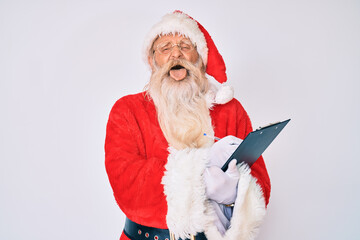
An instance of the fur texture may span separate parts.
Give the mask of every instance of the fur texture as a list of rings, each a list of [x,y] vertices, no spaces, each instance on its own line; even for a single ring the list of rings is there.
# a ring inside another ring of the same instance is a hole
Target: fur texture
[[[234,92],[233,87],[223,84],[222,83],[216,94],[215,101],[216,104],[224,104],[232,100],[234,96]]]
[[[185,239],[190,238],[190,234],[196,235],[197,232],[202,232],[208,220],[204,216],[206,209],[206,201],[205,186],[202,179],[202,173],[204,172],[207,161],[207,148],[192,149],[188,148],[178,151],[174,149],[170,149],[170,153],[168,158],[168,162],[165,167],[166,171],[162,181],[168,205],[168,211],[166,219],[170,231],[175,234],[176,239],[181,238]]]
[[[170,148],[170,154],[168,158],[168,162],[165,167],[166,171],[162,181],[166,198],[168,204],[167,223],[169,230],[175,234],[176,238],[190,238],[190,234],[196,235],[199,232],[204,232],[209,240],[247,240],[254,239],[266,211],[264,198],[260,187],[250,173],[250,170],[247,165],[239,165],[240,178],[238,185],[238,192],[230,227],[223,237],[214,224],[215,216],[214,210],[211,204],[206,198],[205,185],[203,179],[203,173],[207,165],[207,161],[208,148],[196,149],[188,149],[190,148],[179,151]]]
[[[208,240],[250,240],[254,239],[258,232],[259,227],[265,215],[266,211],[265,202],[261,188],[256,182],[256,180],[250,173],[250,169],[245,165],[239,165],[240,177],[238,187],[238,191],[232,218],[230,224],[230,228],[226,232],[224,236],[222,236],[214,225],[209,225],[205,231]],[[210,212],[213,211],[212,207],[209,203],[208,208]]]

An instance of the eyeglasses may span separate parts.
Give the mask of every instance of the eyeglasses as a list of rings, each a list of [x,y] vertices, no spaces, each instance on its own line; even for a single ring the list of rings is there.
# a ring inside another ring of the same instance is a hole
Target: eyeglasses
[[[197,47],[190,43],[192,42],[187,40],[183,40],[176,44],[172,44],[171,42],[165,42],[161,43],[157,46],[155,50],[156,50],[161,54],[165,55],[169,55],[173,50],[174,47],[177,46],[181,52],[186,53],[190,52]]]

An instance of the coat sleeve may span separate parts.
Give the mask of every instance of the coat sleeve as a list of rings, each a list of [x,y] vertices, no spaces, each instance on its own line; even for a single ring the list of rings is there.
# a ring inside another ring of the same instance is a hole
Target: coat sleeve
[[[149,157],[146,153],[143,134],[140,127],[139,122],[134,113],[136,111],[124,98],[116,102],[111,111],[109,117],[106,130],[105,149],[105,165],[109,180],[114,193],[115,198],[122,211],[132,220],[141,224],[145,222],[149,225],[160,227],[164,225],[165,221],[163,213],[166,213],[166,204],[161,181],[164,171],[164,166],[167,159],[153,156]]]

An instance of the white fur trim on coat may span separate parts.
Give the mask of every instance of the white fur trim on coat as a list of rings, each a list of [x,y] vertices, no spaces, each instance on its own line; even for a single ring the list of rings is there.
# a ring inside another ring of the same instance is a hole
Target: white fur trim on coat
[[[207,155],[210,148],[176,150],[169,147],[169,153],[168,162],[165,166],[166,170],[162,180],[168,206],[168,211],[166,219],[169,230],[174,233],[176,238],[190,238],[190,234],[195,235],[200,232],[204,232],[208,240],[252,240],[256,235],[259,227],[266,211],[265,206],[265,201],[260,187],[250,173],[250,169],[245,165],[239,165],[240,177],[238,187],[237,197],[232,218],[230,222],[230,227],[226,232],[224,236],[220,233],[214,223],[217,216],[214,211],[213,207],[206,196],[206,190],[203,178],[203,174],[207,165],[208,160]]]
[[[147,64],[150,50],[154,41],[158,36],[162,35],[179,33],[190,39],[197,47],[198,52],[202,59],[205,65],[207,64],[208,50],[206,40],[204,35],[197,25],[196,21],[192,19],[185,14],[177,12],[167,14],[155,25],[152,28],[145,38],[143,49],[143,54],[144,60]]]
[[[165,166],[166,170],[162,180],[168,206],[168,211],[166,219],[170,232],[174,233],[176,239],[181,238],[185,239],[190,238],[190,234],[196,235],[199,232],[203,232],[204,228],[207,224],[208,218],[204,217],[206,209],[205,203],[207,202],[206,197],[205,186],[203,180],[203,175],[207,162],[207,158],[208,148],[203,148],[197,149],[193,148],[189,148],[182,150],[176,150],[172,148],[169,148],[170,153],[168,158],[168,162]]]
[[[208,240],[252,240],[256,237],[260,225],[265,215],[266,211],[265,202],[261,188],[256,182],[256,179],[249,173],[251,171],[247,165],[238,165],[240,176],[238,186],[238,190],[232,217],[230,222],[230,226],[224,236],[220,233],[215,225],[211,224],[204,230]],[[213,212],[213,208],[211,204],[208,204],[208,211]],[[212,213],[211,216],[216,215]]]

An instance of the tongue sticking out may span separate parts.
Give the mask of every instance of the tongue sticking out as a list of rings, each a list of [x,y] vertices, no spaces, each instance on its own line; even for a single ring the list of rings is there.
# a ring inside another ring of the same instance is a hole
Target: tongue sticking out
[[[173,69],[169,71],[170,76],[177,81],[179,81],[183,80],[186,76],[187,74],[187,70],[185,68],[181,68],[179,69]]]

